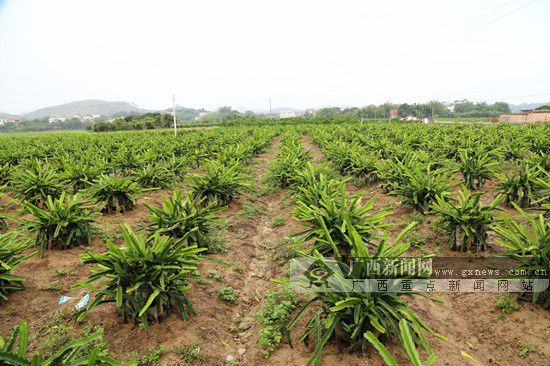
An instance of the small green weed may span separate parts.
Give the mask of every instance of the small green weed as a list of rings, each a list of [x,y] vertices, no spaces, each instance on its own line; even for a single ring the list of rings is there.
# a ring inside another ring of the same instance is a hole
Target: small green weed
[[[239,295],[240,291],[235,289],[230,286],[225,286],[221,288],[220,287],[218,297],[222,300],[228,303],[235,304],[237,304],[237,298]]]
[[[493,307],[493,311],[501,311],[500,319],[503,319],[508,315],[520,309],[520,307],[512,298],[508,293],[504,295],[500,296],[496,299]]]
[[[192,344],[182,344],[174,348],[174,352],[181,358],[185,365],[190,365],[196,362],[200,362],[206,360],[206,355],[203,353],[201,353],[201,348],[199,343],[194,343]]]
[[[280,290],[282,291],[269,291],[266,296],[264,308],[262,312],[257,315],[262,326],[260,331],[257,345],[261,353],[267,358],[275,350],[282,340],[286,325],[293,311],[296,307],[298,302],[296,296],[291,292]]]
[[[271,228],[273,229],[278,227],[283,226],[286,224],[286,220],[281,216],[278,216],[274,218],[270,225]]]
[[[233,271],[235,271],[237,273],[242,274],[244,272],[241,266],[240,262],[237,262],[233,267]]]
[[[217,281],[221,282],[225,279],[224,278],[223,274],[222,274],[216,270],[212,270],[212,269],[207,271],[209,277]]]
[[[262,212],[254,205],[250,203],[245,203],[242,208],[241,215],[246,218],[252,219],[262,215]]]
[[[524,344],[520,342],[519,343],[518,345],[520,349],[519,354],[520,357],[524,357],[528,354],[531,353],[536,352],[536,348],[533,346],[528,344]]]
[[[148,354],[139,359],[138,364],[141,366],[159,366],[160,364],[160,359],[164,353],[166,348],[162,345],[161,345],[157,347],[148,348]]]
[[[57,291],[61,290],[61,288],[59,284],[59,280],[55,280],[45,284],[38,285],[38,287],[40,290],[47,291]]]

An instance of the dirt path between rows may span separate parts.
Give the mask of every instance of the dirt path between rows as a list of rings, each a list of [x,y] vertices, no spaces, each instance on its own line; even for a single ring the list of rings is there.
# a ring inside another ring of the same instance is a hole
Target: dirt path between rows
[[[321,164],[324,158],[323,154],[317,145],[314,143],[312,138],[308,135],[302,137],[302,145],[307,149],[311,151],[313,156],[313,163],[316,165]]]
[[[110,343],[118,353],[123,353],[123,348],[143,350],[163,344],[167,351],[161,360],[161,364],[173,365],[180,361],[178,357],[171,349],[180,345],[198,344],[205,357],[204,364],[221,365],[232,359],[246,365],[261,364],[267,362],[256,348],[257,336],[260,328],[256,321],[256,314],[263,308],[263,299],[268,290],[278,287],[270,280],[285,272],[276,261],[276,255],[286,236],[297,231],[297,225],[291,219],[283,198],[283,192],[270,192],[264,189],[263,180],[280,144],[277,138],[266,152],[254,158],[249,166],[255,178],[251,181],[252,191],[237,198],[219,215],[226,222],[227,232],[222,236],[228,249],[225,253],[207,256],[226,263],[225,265],[206,260],[201,261],[200,271],[204,280],[194,283],[189,295],[198,314],[186,322],[173,317],[151,327],[147,336],[134,326],[121,323],[119,319],[111,317],[104,321],[109,315],[104,313],[94,317],[116,334],[109,336]],[[220,288],[228,286],[238,291],[236,304],[227,303],[218,298]],[[285,224],[275,227],[272,223],[276,217],[281,217]],[[124,344],[118,341],[124,339]]]

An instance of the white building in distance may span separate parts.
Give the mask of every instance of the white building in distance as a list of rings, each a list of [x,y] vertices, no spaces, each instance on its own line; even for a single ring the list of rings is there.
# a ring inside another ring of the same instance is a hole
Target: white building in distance
[[[66,119],[66,117],[49,117],[49,123],[60,122],[64,122]]]
[[[0,125],[2,125],[6,123],[16,123],[20,122],[20,118],[18,117],[9,117],[7,118],[0,118]]]
[[[289,118],[302,117],[304,114],[302,112],[288,111],[281,111],[283,112],[279,112],[279,118]]]
[[[198,121],[202,119],[208,115],[210,113],[206,112],[199,112],[197,116],[195,118],[196,121]]]

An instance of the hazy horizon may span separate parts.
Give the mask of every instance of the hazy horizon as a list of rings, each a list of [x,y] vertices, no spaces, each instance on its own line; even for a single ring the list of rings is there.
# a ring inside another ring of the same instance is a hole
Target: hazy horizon
[[[386,102],[411,103],[431,100],[450,101],[461,99],[492,102],[501,101],[516,104],[550,100],[549,48],[544,47],[544,35],[550,34],[550,2],[533,0],[445,1],[389,1],[382,3],[371,1],[352,1],[337,3],[313,1],[281,1],[271,8],[254,1],[206,1],[191,4],[172,1],[147,2],[143,1],[72,1],[0,0],[0,98],[0,112],[24,113],[43,107],[86,99],[130,102],[147,109],[168,108],[175,92],[177,105],[211,110],[223,105],[266,111],[270,97],[273,107],[302,108],[329,106],[361,106]]]

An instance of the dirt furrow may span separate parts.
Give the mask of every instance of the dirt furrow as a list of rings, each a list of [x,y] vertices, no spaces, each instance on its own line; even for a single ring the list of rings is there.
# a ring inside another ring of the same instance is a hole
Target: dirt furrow
[[[322,152],[316,144],[314,143],[312,138],[308,135],[307,135],[302,138],[302,144],[305,148],[310,150],[312,152],[313,156],[313,163],[316,165],[320,164],[323,160],[324,156]]]

